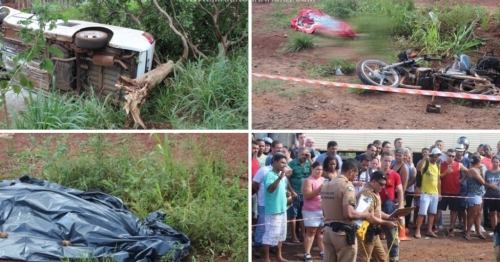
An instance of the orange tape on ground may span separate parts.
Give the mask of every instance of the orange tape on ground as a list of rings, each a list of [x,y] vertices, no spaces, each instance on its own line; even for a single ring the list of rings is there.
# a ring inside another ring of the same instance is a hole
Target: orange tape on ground
[[[295,221],[300,221],[311,220],[321,218],[325,218],[322,216],[318,217],[315,217],[303,219],[295,219]],[[271,223],[265,223],[261,224],[257,224],[251,226],[253,227],[260,226],[262,225],[273,224]],[[284,222],[280,222],[283,223],[287,223],[291,221],[292,220],[288,220]]]
[[[500,96],[472,94],[465,93],[447,92],[438,91],[422,90],[408,89],[391,87],[387,86],[375,86],[355,84],[334,82],[307,79],[291,77],[285,77],[273,75],[261,74],[256,73],[252,73],[252,75],[259,78],[263,78],[280,80],[297,82],[313,84],[340,87],[360,89],[389,92],[400,93],[415,95],[435,96],[476,100],[496,101],[500,101]]]

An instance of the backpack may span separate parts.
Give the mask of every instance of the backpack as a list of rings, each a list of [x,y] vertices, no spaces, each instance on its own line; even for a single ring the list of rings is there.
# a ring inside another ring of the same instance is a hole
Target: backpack
[[[416,178],[416,187],[419,187],[420,189],[422,180],[422,175],[426,173],[428,170],[429,166],[429,162],[427,159],[426,162],[422,171],[421,173],[421,171],[417,171]]]

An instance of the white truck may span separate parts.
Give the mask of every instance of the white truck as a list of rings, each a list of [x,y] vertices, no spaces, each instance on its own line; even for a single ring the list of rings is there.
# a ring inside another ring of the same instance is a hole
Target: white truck
[[[115,101],[124,101],[124,90],[117,89],[115,85],[119,76],[122,75],[133,79],[151,70],[154,52],[155,40],[151,34],[138,30],[84,21],[70,20],[66,23],[60,19],[55,28],[51,30],[45,29],[44,34],[47,45],[57,48],[64,54],[63,58],[50,55],[55,65],[53,77],[39,66],[44,59],[36,59],[22,67],[22,74],[34,84],[34,91],[46,95],[54,89],[71,92],[78,94],[85,92],[92,92],[101,97],[111,95]],[[15,67],[13,58],[30,46],[23,44],[19,31],[24,27],[18,23],[31,17],[31,23],[27,26],[33,29],[38,29],[38,23],[36,15],[25,13],[3,5],[0,9],[0,21],[3,34],[0,38],[2,42],[1,48],[2,58],[8,71]]]

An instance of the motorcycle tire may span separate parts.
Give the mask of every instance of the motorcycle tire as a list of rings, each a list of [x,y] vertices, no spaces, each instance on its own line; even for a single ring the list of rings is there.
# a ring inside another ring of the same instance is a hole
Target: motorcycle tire
[[[385,86],[398,87],[401,80],[401,76],[399,72],[393,68],[385,71],[386,72],[382,72],[378,69],[390,65],[382,61],[374,59],[368,59],[359,61],[356,66],[356,72],[358,76],[363,83],[368,85]]]

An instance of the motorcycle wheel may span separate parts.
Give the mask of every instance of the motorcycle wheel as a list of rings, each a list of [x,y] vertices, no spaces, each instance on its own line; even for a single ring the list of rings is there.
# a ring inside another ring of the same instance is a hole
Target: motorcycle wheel
[[[380,70],[384,67],[389,65],[383,61],[372,59],[364,60],[358,62],[356,66],[356,70],[357,74],[360,79],[364,84],[380,86],[388,86],[397,87],[401,81],[401,77],[399,72],[394,69],[391,69],[382,71]]]

